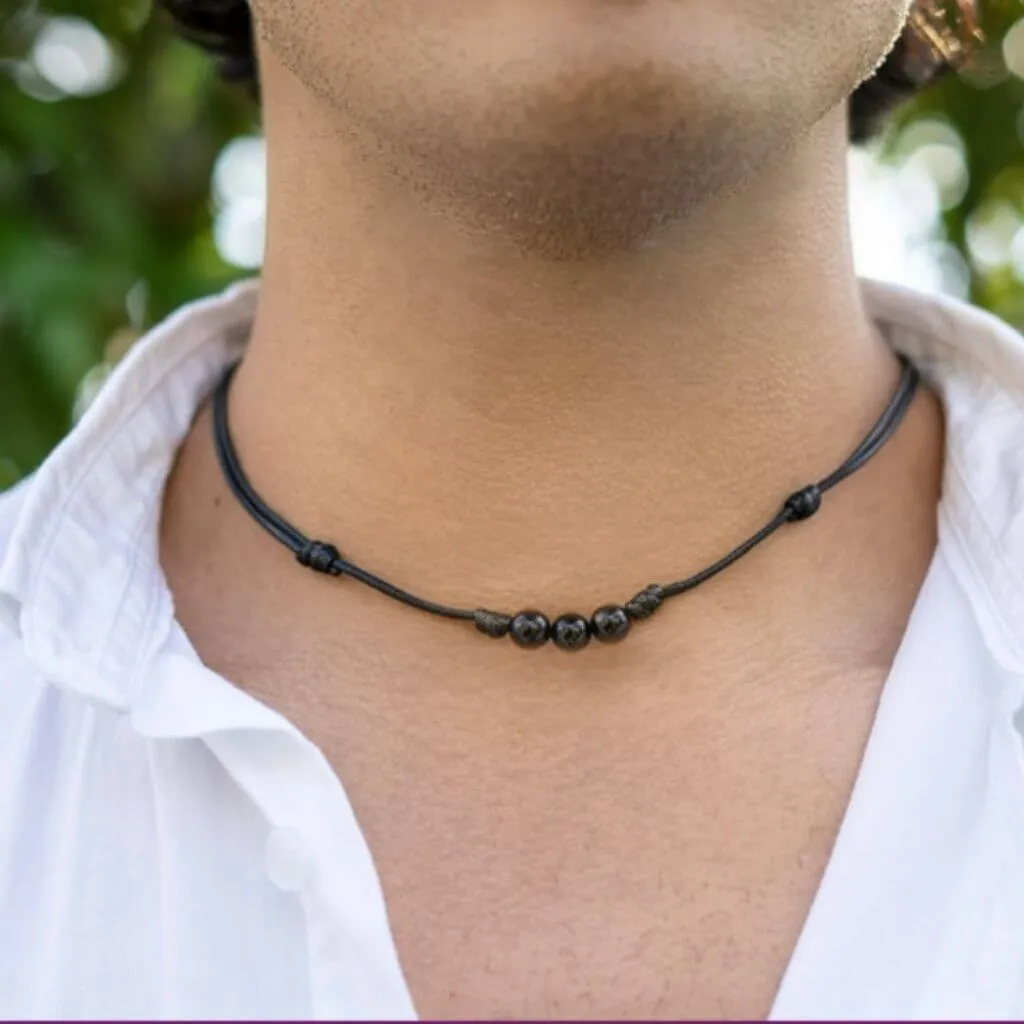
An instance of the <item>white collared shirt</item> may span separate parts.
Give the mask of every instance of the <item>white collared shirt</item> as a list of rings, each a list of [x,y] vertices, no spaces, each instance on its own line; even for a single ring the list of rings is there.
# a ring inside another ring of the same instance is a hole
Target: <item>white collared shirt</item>
[[[394,945],[372,856],[340,782],[320,752],[285,719],[203,665],[180,628],[157,556],[161,489],[199,403],[243,346],[258,287],[251,280],[178,312],[132,349],[76,428],[29,481],[0,498],[0,1017],[411,1018],[415,1013]],[[860,772],[834,850],[773,1007],[773,1018],[1021,1018],[1024,1014],[1024,625],[1024,340],[999,320],[959,303],[865,280],[866,306],[894,347],[911,357],[941,394],[947,415],[947,447],[937,549],[885,687]]]

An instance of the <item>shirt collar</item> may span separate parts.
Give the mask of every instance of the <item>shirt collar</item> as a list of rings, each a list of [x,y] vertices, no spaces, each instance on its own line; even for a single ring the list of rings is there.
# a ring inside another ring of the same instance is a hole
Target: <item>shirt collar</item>
[[[25,652],[53,682],[105,704],[127,709],[138,689],[144,666],[167,634],[173,618],[173,602],[160,566],[158,526],[163,486],[198,406],[225,366],[243,349],[257,299],[255,279],[236,283],[218,295],[184,306],[139,341],[114,371],[78,424],[44,463],[31,482],[0,568],[0,607],[23,641]]]
[[[938,521],[940,542],[969,598],[992,654],[1002,666],[1019,675],[1024,673],[1024,395],[1024,336],[993,314],[948,296],[924,295],[901,286],[869,280],[861,282],[866,308],[896,349],[910,357],[941,396],[945,412],[946,448]]]
[[[21,635],[26,653],[55,684],[122,711],[131,708],[151,660],[167,639],[173,623],[173,602],[159,563],[158,527],[163,486],[196,410],[227,364],[242,354],[256,304],[259,282],[248,278],[217,295],[184,306],[139,342],[115,371],[83,418],[31,480],[0,570],[0,618]],[[989,646],[1003,666],[1024,672],[1024,341],[1019,334],[996,317],[954,299],[925,295],[886,283],[861,281],[865,307],[896,349],[910,356],[942,396],[947,416],[947,452],[939,534],[975,606]]]

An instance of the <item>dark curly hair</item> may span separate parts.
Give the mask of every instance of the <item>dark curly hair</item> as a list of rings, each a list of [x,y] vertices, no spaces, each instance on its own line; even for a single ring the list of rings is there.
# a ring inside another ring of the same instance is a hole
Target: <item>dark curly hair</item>
[[[161,5],[169,12],[181,34],[213,55],[223,79],[243,85],[258,102],[259,90],[252,22],[247,0],[160,0]],[[850,140],[856,143],[865,141],[875,133],[888,113],[920,89],[920,83],[914,80],[908,68],[908,55],[905,43],[901,39],[874,76],[855,90],[850,103]]]

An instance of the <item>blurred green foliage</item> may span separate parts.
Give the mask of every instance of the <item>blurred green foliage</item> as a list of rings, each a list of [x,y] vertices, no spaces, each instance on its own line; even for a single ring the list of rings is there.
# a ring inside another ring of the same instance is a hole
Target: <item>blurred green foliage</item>
[[[227,139],[254,129],[255,108],[240,94],[218,81],[207,58],[173,36],[162,13],[154,13],[150,0],[48,0],[45,6],[16,2],[14,13],[0,14],[0,137],[0,486],[34,467],[69,428],[77,388],[88,370],[106,357],[108,346],[123,347],[133,332],[150,326],[183,301],[220,287],[239,274],[218,257],[211,230],[210,169]],[[48,15],[88,18],[111,42],[122,69],[115,86],[96,95],[43,98],[47,83],[32,74],[33,45]]]
[[[0,0],[0,283],[0,489],[36,465],[69,428],[79,388],[94,366],[115,359],[134,337],[184,301],[219,288],[241,273],[219,257],[212,229],[211,170],[228,140],[257,130],[257,112],[241,92],[219,83],[207,58],[172,35],[166,18],[147,0]],[[973,211],[994,197],[1003,198],[1024,214],[1024,80],[1007,70],[1001,39],[1023,14],[1020,0],[989,0],[986,6],[987,43],[970,75],[950,77],[899,114],[895,127],[922,116],[938,114],[949,119],[964,137],[970,180],[964,200],[944,213],[948,234],[971,266],[970,296],[1018,325],[1024,325],[1024,285],[1010,265],[994,267],[972,264],[967,227]],[[53,87],[39,61],[38,38],[55,17],[86,19],[108,40],[120,71],[93,95],[70,95]]]

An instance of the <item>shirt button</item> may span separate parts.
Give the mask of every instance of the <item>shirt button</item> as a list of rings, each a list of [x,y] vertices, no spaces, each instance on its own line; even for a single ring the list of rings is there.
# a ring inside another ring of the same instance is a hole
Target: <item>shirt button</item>
[[[293,892],[302,888],[308,880],[311,872],[311,859],[309,850],[306,842],[296,829],[288,827],[279,827],[272,831],[267,840],[265,850],[265,868],[272,882],[281,889],[288,892]]]

